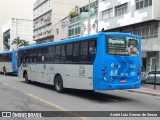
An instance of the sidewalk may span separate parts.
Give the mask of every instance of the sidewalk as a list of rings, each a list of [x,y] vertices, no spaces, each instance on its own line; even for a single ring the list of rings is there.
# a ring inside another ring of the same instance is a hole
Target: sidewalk
[[[160,96],[160,85],[156,85],[156,90],[154,90],[154,85],[150,84],[144,84],[140,87],[142,88],[129,90],[127,91],[140,93],[152,95],[155,96]]]

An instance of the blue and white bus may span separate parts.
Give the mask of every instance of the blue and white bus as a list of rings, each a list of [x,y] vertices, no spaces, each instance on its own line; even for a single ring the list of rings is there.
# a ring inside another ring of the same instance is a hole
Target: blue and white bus
[[[18,70],[19,77],[25,78],[25,82],[34,81],[54,85],[57,92],[62,92],[65,88],[69,88],[89,90],[106,90],[129,89],[140,88],[141,82],[141,41],[140,37],[131,34],[121,33],[102,33],[98,34],[65,40],[57,42],[54,42],[39,44],[33,46],[29,46],[19,49],[18,54],[20,63],[19,66],[19,72]]]
[[[18,57],[18,51],[7,51],[5,52],[0,52],[0,72],[3,72],[4,76],[6,73],[17,73],[18,71],[17,61]]]

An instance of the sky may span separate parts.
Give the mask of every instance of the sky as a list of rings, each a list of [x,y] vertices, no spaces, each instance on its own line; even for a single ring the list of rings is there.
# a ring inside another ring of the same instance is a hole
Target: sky
[[[0,50],[1,52],[2,37],[2,33],[1,28],[2,30],[2,25],[9,21],[11,18],[15,18],[28,19],[33,20],[33,4],[34,4],[36,0],[0,0]]]

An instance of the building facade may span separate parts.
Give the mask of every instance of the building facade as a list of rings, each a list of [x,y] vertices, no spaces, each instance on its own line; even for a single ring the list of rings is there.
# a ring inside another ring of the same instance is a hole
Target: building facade
[[[106,31],[118,32],[122,32],[135,34],[141,36],[142,40],[142,49],[143,53],[142,57],[143,61],[143,66],[147,71],[154,70],[155,65],[157,65],[159,69],[160,67],[160,17],[160,11],[159,7],[160,1],[158,0],[99,0],[98,21],[98,31],[100,31],[103,29]]]
[[[68,30],[69,16],[66,17],[58,22],[58,23],[54,25],[54,41],[56,41],[68,39]]]
[[[54,27],[55,25],[56,24],[64,18],[69,15],[70,11],[76,6],[78,6],[82,4],[84,4],[89,1],[83,0],[79,0],[81,1],[75,0],[37,0],[35,4],[34,5],[33,13],[34,15],[34,33],[33,38],[36,42],[37,44],[40,43],[49,42],[54,41],[54,31],[56,28]]]
[[[82,36],[85,36],[91,34],[96,34],[98,31],[98,18],[97,20],[98,14],[97,16],[98,12],[98,0],[94,0],[90,1],[90,5],[89,3],[82,5],[84,6],[79,6],[72,12],[78,13],[74,15],[73,16],[71,13],[69,22],[68,27],[68,37],[71,38]]]
[[[32,20],[22,19],[12,18],[12,19],[2,26],[2,32],[3,38],[2,47],[2,51],[6,51],[15,50],[17,49],[17,45],[12,45],[12,41],[16,38],[19,37],[21,37],[19,38],[25,40],[29,42],[29,44],[34,44],[35,42],[33,40],[33,22]]]

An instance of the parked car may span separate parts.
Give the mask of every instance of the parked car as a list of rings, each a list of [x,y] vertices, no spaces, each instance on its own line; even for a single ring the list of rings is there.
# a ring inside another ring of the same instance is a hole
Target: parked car
[[[145,79],[145,83],[149,83],[153,84],[154,83],[155,75],[155,71],[150,71],[147,76],[146,81]],[[156,84],[160,84],[160,70],[157,70],[156,73]]]
[[[142,78],[142,83],[146,83],[147,78],[148,74],[148,72],[146,71],[142,71],[141,75],[142,73],[141,80]]]

